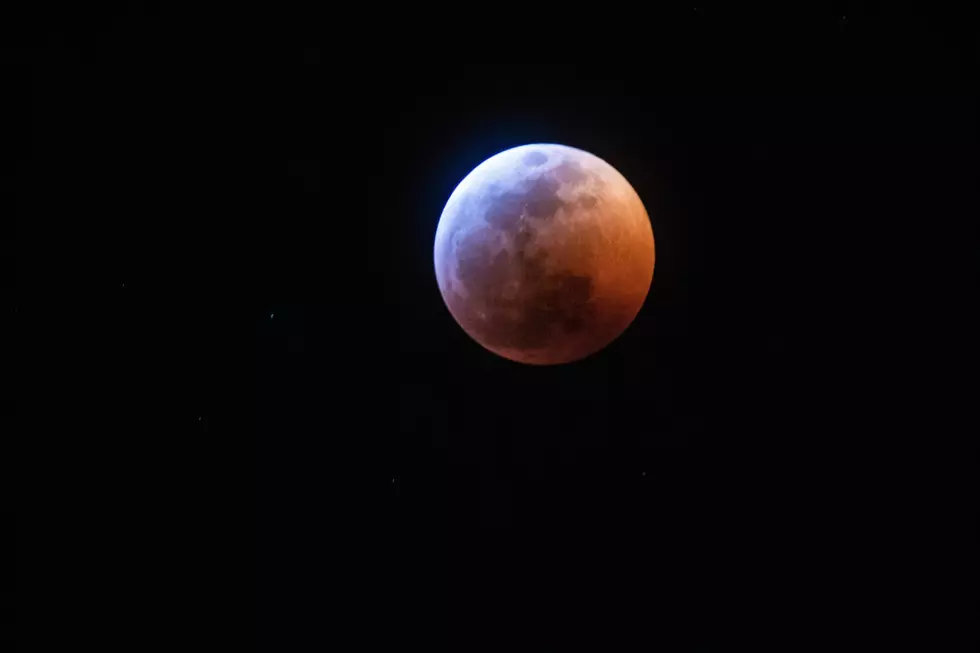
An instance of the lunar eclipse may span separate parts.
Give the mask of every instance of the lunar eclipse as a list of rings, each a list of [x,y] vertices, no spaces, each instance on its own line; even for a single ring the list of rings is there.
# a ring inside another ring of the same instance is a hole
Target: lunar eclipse
[[[530,144],[508,149],[486,160],[466,176],[451,195],[441,215],[435,235],[434,256],[436,279],[445,304],[461,328],[484,348],[507,359],[525,364],[548,365],[572,362],[598,352],[623,333],[638,314],[652,283],[655,258],[654,236],[647,210],[628,180],[607,162],[583,150],[556,144]]]

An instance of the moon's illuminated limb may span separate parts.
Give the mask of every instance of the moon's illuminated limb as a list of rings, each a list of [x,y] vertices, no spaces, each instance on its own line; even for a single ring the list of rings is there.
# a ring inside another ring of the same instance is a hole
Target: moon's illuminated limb
[[[629,182],[609,164],[592,154],[562,145],[534,144],[506,150],[479,164],[453,191],[440,218],[434,245],[435,277],[448,308],[461,327],[482,346],[513,361],[536,364],[553,364],[577,360],[598,351],[622,333],[639,311],[652,283],[655,254],[653,233],[645,208]]]

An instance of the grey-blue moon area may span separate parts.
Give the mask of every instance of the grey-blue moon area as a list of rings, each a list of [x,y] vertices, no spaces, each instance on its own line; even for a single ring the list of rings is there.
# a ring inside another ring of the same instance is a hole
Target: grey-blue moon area
[[[440,292],[453,318],[473,340],[497,355],[523,364],[552,365],[577,361],[598,352],[623,333],[636,317],[652,285],[655,259],[654,235],[647,211],[631,184],[611,165],[589,152],[558,144],[529,144],[505,150],[481,163],[462,180],[451,195],[439,219],[434,246],[435,273]]]

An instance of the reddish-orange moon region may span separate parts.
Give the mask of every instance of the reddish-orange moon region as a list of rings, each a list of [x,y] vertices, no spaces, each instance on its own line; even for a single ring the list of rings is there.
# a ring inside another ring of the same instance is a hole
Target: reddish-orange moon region
[[[511,148],[484,161],[465,177],[452,193],[440,217],[434,244],[435,272],[440,292],[453,318],[471,338],[491,352],[520,363],[542,365],[569,363],[597,353],[624,332],[640,311],[652,283],[655,258],[654,236],[648,214],[634,188],[618,171],[599,157],[575,148],[554,144],[534,144]]]

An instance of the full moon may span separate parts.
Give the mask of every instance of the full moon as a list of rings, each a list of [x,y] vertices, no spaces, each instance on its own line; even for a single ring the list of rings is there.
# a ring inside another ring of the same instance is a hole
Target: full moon
[[[652,284],[655,256],[654,237],[649,217],[636,191],[618,171],[599,157],[575,148],[554,144],[531,144],[508,149],[484,161],[461,181],[449,198],[439,220],[434,243],[435,272],[440,292],[452,316],[467,334],[486,349],[512,361],[537,365],[554,365],[582,359],[604,348],[624,331],[638,314]]]

